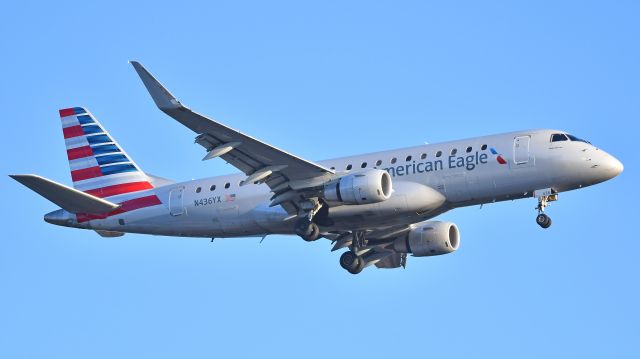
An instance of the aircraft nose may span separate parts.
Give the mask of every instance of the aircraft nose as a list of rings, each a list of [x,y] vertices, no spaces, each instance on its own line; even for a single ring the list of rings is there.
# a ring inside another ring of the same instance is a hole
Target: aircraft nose
[[[602,161],[601,166],[601,170],[605,180],[611,179],[617,176],[623,172],[624,168],[623,164],[617,159],[613,155],[606,154],[604,159]]]
[[[607,160],[607,164],[605,165],[612,176],[612,178],[617,176],[623,172],[624,168],[623,164],[616,158],[614,156],[608,155],[609,159]]]

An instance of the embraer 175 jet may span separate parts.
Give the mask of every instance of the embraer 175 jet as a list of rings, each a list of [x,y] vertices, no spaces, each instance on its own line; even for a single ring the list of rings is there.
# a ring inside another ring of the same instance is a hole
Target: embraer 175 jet
[[[73,184],[73,188],[36,175],[11,175],[15,179],[62,208],[45,215],[43,220],[56,225],[93,230],[105,237],[115,237],[130,233],[206,238],[261,236],[272,234],[296,234],[309,242],[323,237],[334,242],[333,250],[347,248],[340,258],[340,265],[354,275],[372,264],[380,268],[405,267],[408,253],[416,257],[440,255],[456,251],[460,244],[459,230],[455,224],[431,219],[455,208],[532,197],[538,200],[536,223],[546,229],[552,221],[544,212],[548,202],[558,200],[558,193],[592,185],[611,179],[622,172],[623,166],[617,159],[586,141],[562,131],[544,129],[520,131],[315,162],[309,161],[274,147],[195,112],[184,106],[138,62],[131,62],[158,108],[194,132],[196,142],[206,150],[205,160],[220,157],[243,173],[200,179],[179,183],[144,173],[140,168],[87,109],[80,107],[61,109],[60,114]]]

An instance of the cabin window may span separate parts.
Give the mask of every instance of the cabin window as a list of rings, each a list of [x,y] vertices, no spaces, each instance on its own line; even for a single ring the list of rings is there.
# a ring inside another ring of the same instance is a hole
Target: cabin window
[[[424,154],[421,154],[421,159],[423,159],[423,160],[427,158],[427,154],[426,153],[422,153]]]
[[[450,151],[450,155],[453,156],[457,154],[457,149],[453,149]]]
[[[367,166],[367,162],[363,162],[361,165],[361,168],[366,168]]]
[[[395,157],[391,159],[391,164],[395,164],[397,161],[397,157],[396,159]]]
[[[441,157],[442,153],[442,151],[437,151],[436,153],[436,157]]]
[[[333,166],[329,169],[334,170],[335,170],[335,167]]]
[[[569,141],[567,140],[569,140],[565,134],[553,134],[551,137],[551,142]]]
[[[381,160],[377,160],[376,162],[376,166],[380,166],[382,163],[382,161]]]
[[[470,145],[468,148],[467,146],[466,152],[468,153],[472,152],[472,148]]]
[[[214,191],[216,189],[216,185],[215,184],[210,186],[210,191]]]
[[[481,147],[481,151],[482,149],[483,151],[487,149],[487,145],[485,144],[484,143]]]
[[[350,164],[346,166],[346,170],[348,171],[352,169],[352,165]]]
[[[197,187],[195,190],[196,193],[200,193],[201,191],[201,187]]]
[[[230,184],[231,183],[227,182],[224,187],[226,189],[230,188]]]
[[[412,157],[411,155],[410,155],[406,157],[406,160],[407,162],[411,161]]]

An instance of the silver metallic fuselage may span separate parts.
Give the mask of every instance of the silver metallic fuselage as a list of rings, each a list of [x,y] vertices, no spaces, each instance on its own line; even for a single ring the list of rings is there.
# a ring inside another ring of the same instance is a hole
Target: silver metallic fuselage
[[[420,146],[317,162],[326,167],[334,168],[339,173],[350,168],[351,172],[374,168],[386,169],[392,175],[394,191],[390,199],[376,204],[331,206],[329,216],[334,223],[331,227],[321,227],[323,231],[349,230],[414,223],[434,217],[454,208],[492,202],[532,197],[534,190],[550,188],[558,193],[596,184],[617,176],[623,169],[622,164],[612,156],[588,143],[576,141],[550,142],[551,135],[563,131],[547,130],[530,130]],[[157,186],[154,191],[163,204],[77,224],[74,214],[61,210],[46,214],[45,221],[60,225],[89,229],[189,237],[227,237],[260,236],[267,234],[293,234],[293,224],[288,215],[280,206],[269,207],[271,192],[265,184],[238,185],[247,177],[240,173]]]

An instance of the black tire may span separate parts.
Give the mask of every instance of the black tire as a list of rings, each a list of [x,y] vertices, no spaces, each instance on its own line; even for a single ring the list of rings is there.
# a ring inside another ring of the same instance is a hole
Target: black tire
[[[340,263],[341,267],[348,271],[348,272],[352,274],[356,274],[360,273],[363,269],[363,262],[362,258],[358,257],[351,251],[346,251],[341,255],[340,259]]]
[[[540,213],[536,218],[536,222],[540,227],[545,228],[545,229],[550,227],[552,222],[550,217],[543,213]]]
[[[320,236],[320,230],[318,226],[314,223],[310,223],[309,227],[312,231],[307,235],[301,237],[305,240],[305,241],[310,242],[317,240]]]
[[[312,223],[307,220],[306,218],[303,218],[297,221],[294,229],[296,234],[301,237],[304,238],[309,236],[313,233],[314,229],[311,225]]]

